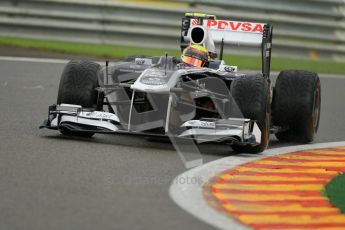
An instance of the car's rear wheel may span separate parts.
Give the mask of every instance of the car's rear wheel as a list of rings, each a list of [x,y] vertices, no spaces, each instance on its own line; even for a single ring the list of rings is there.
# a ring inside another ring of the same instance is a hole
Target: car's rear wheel
[[[99,64],[93,62],[87,61],[83,61],[71,60],[65,67],[62,74],[59,87],[57,100],[57,104],[63,104],[61,103],[80,105],[85,108],[97,109],[98,105],[97,106],[98,97],[99,97],[98,93],[95,89],[99,86],[97,74],[101,67]],[[60,132],[65,135],[79,136],[84,137],[90,137],[94,135],[94,133],[86,132],[73,131],[66,129],[61,129]]]
[[[269,85],[266,79],[261,75],[256,75],[252,76],[248,76],[235,79],[231,84],[231,93],[236,103],[238,108],[242,114],[241,118],[248,118],[256,121],[261,131],[261,144],[254,146],[248,144],[246,145],[239,145],[235,144],[231,146],[236,152],[257,153],[264,151],[267,147],[269,142],[270,118],[270,94]]]
[[[312,72],[297,70],[287,70],[280,73],[277,79],[274,91],[272,118],[274,125],[288,128],[286,132],[277,133],[276,136],[280,141],[295,141],[304,143],[308,143],[313,141],[319,125],[321,101],[321,91],[320,80],[317,74]]]

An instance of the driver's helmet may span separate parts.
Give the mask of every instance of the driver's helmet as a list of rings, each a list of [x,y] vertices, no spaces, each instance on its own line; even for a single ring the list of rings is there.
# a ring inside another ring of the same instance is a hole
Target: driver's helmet
[[[182,60],[185,65],[191,67],[203,67],[208,66],[209,61],[209,57],[208,52],[206,48],[200,45],[191,45],[184,49],[182,56]]]

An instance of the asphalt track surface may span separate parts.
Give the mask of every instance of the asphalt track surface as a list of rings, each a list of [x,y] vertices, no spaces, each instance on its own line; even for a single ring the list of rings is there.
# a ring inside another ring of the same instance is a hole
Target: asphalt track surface
[[[168,192],[171,181],[179,174],[186,170],[172,146],[168,143],[150,142],[141,137],[96,135],[92,139],[74,138],[67,138],[53,131],[37,129],[47,114],[48,105],[56,102],[59,79],[64,63],[40,63],[29,61],[10,61],[0,60],[0,169],[0,229],[158,229],[162,230],[188,229],[195,230],[212,229],[212,227],[198,220],[178,207],[171,199]],[[345,77],[337,76],[321,76],[322,92],[322,106],[320,126],[316,142],[342,141],[345,131],[344,115],[345,111]],[[228,146],[204,145],[201,149],[205,163],[234,154]],[[278,143],[272,136],[270,149],[294,144]]]

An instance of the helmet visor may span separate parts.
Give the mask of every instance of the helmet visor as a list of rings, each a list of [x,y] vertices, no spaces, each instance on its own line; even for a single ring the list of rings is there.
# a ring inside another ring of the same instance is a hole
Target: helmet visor
[[[192,57],[186,56],[183,57],[183,62],[187,64],[188,65],[196,67],[203,67],[205,65],[205,61]]]

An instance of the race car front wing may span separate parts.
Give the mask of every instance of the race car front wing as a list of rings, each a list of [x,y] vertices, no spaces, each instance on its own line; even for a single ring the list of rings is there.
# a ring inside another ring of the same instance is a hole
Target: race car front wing
[[[83,108],[79,105],[63,104],[59,105],[53,105],[49,107],[48,117],[40,127],[56,130],[66,130],[74,132],[111,133],[123,133],[144,135],[151,136],[167,136],[177,138],[183,138],[194,139],[197,143],[214,142],[223,142],[231,144],[244,144],[256,145],[260,144],[261,138],[261,132],[256,122],[249,119],[236,118],[220,119],[213,119],[207,118],[199,120],[190,120],[185,122],[176,130],[169,130],[169,125],[166,125],[165,130],[165,134],[154,134],[151,132],[140,131],[140,132],[124,128],[129,125],[122,125],[119,118],[116,114],[112,113]]]

